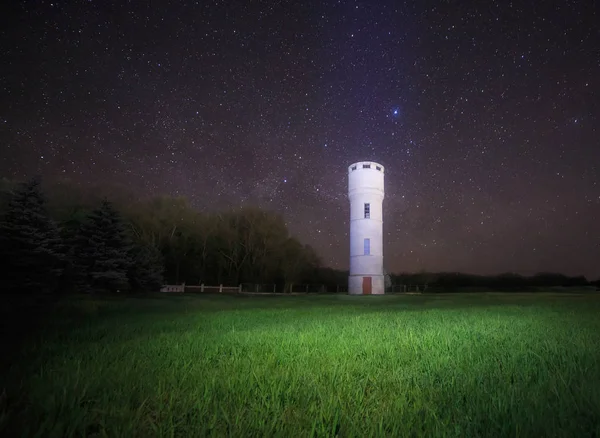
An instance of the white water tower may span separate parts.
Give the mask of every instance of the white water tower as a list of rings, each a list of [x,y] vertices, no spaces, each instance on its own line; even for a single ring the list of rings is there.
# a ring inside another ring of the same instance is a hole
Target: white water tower
[[[378,163],[365,161],[352,164],[348,169],[348,195],[350,202],[350,271],[348,287],[349,294],[385,294],[385,280],[383,266],[383,229],[382,204],[384,197],[384,167]]]

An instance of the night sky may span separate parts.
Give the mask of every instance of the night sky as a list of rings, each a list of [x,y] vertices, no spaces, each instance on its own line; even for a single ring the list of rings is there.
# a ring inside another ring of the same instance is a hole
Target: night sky
[[[124,183],[141,196],[164,194],[187,196],[198,209],[209,210],[255,205],[282,212],[294,236],[315,247],[327,266],[348,269],[349,203],[347,197],[347,167],[355,161],[374,160],[386,167],[386,197],[384,201],[384,263],[388,272],[457,271],[482,274],[554,271],[596,279],[600,274],[600,10],[596,1],[314,1],[135,1],[17,1],[4,10],[0,32],[0,176],[20,179],[39,172],[46,178],[68,178],[79,183]]]

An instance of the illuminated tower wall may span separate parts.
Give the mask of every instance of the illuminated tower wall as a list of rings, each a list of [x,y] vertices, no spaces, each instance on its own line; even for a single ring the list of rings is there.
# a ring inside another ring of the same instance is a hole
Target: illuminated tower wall
[[[385,280],[383,268],[383,229],[382,204],[384,197],[384,167],[378,163],[365,161],[352,164],[348,169],[348,195],[350,202],[350,271],[348,287],[349,294],[385,294]]]

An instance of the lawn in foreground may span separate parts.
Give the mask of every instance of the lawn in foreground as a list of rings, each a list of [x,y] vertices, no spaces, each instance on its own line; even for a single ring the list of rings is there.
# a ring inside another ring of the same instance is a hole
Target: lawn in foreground
[[[76,436],[142,437],[163,436],[458,436],[600,436],[600,297],[596,295],[568,296],[544,294],[515,294],[447,295],[361,297],[339,296],[290,296],[282,297],[190,296],[117,299],[81,299],[64,305],[39,335],[33,337],[0,380],[0,435],[57,437]]]

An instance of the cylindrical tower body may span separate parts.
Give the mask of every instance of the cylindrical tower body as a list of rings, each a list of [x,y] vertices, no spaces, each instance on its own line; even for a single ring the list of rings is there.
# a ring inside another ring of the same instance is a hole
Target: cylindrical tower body
[[[350,202],[350,271],[348,288],[350,294],[385,294],[385,280],[383,266],[383,227],[382,204],[384,197],[384,167],[378,163],[365,161],[352,164],[348,169],[349,181],[349,188],[348,195]]]

